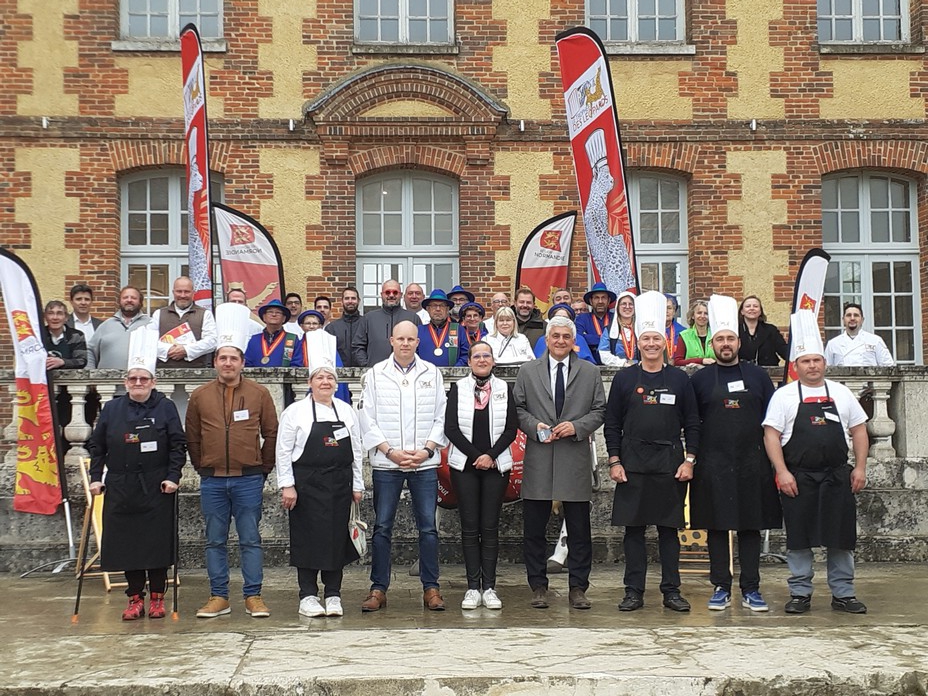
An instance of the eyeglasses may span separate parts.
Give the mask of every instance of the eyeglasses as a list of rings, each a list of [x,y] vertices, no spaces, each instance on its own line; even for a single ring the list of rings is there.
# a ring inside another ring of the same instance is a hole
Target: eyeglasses
[[[507,305],[509,301],[505,300],[499,299],[495,299],[490,302],[494,305]]]
[[[149,377],[137,376],[133,376],[131,377],[127,377],[126,380],[128,383],[135,384],[147,384],[153,380]]]
[[[317,321],[304,321],[302,325],[305,328],[314,328],[312,327],[318,328],[321,324]]]
[[[400,291],[388,290],[386,290],[382,293],[386,296],[398,296],[401,294]]]
[[[493,355],[490,353],[481,353],[477,354],[471,354],[471,358],[475,360],[486,359],[492,359]]]

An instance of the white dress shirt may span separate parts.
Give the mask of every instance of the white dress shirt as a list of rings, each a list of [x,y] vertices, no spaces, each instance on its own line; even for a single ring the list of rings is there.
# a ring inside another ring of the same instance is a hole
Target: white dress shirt
[[[565,388],[565,398],[566,396],[566,387],[569,371],[569,355],[559,361],[553,358],[549,352],[549,371],[552,397],[553,399],[556,393],[555,387],[558,369],[557,364],[564,364],[563,373],[563,377]]]
[[[192,361],[215,350],[218,342],[218,329],[212,312],[207,309],[204,313],[201,335],[200,339],[190,343],[182,344],[186,351],[186,361]],[[163,361],[168,360],[168,351],[173,344],[158,341],[158,360]],[[154,312],[148,325],[148,329],[160,333],[160,308]],[[193,304],[185,309],[174,306],[181,320],[187,312],[193,310]]]

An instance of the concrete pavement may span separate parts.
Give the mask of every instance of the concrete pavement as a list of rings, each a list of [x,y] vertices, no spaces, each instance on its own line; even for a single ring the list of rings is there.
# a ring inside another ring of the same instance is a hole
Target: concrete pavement
[[[812,613],[796,617],[782,613],[788,595],[783,564],[764,564],[762,589],[772,611],[758,615],[736,605],[723,612],[709,612],[705,606],[712,589],[705,576],[685,576],[683,591],[695,609],[688,615],[662,609],[653,566],[644,610],[620,614],[615,607],[621,596],[621,565],[594,565],[590,612],[568,609],[566,573],[552,576],[553,603],[549,610],[531,609],[522,565],[503,565],[497,587],[505,609],[464,612],[459,607],[465,588],[462,566],[443,566],[443,593],[449,610],[439,613],[422,610],[419,581],[398,568],[385,611],[363,615],[358,608],[368,589],[367,566],[349,567],[343,591],[344,618],[307,619],[298,615],[295,571],[273,568],[266,572],[264,597],[273,612],[269,619],[252,619],[243,612],[238,569],[232,569],[233,614],[215,619],[196,619],[193,614],[209,593],[204,570],[183,571],[179,620],[120,621],[126,599],[119,588],[106,595],[99,579],[87,578],[78,624],[71,623],[76,581],[62,575],[0,576],[3,605],[0,621],[4,659],[0,660],[0,694],[138,695],[301,694],[376,695],[534,694],[635,695],[785,694],[832,695],[927,694],[928,686],[928,574],[924,565],[859,564],[857,592],[871,612],[856,617],[831,610],[822,564],[818,564]]]

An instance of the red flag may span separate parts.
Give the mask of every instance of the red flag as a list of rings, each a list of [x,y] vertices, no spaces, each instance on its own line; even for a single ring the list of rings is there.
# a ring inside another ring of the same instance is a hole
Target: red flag
[[[547,219],[537,226],[527,237],[522,247],[517,265],[515,288],[527,286],[534,292],[538,308],[544,313],[551,304],[551,297],[556,289],[567,286],[571,243],[577,214],[575,210]]]
[[[56,412],[53,408],[46,369],[47,352],[41,341],[41,319],[40,302],[34,279],[27,265],[20,259],[5,249],[0,249],[0,284],[14,346],[16,389],[17,444],[18,452],[14,496],[14,510],[49,515],[54,514],[62,500],[58,450],[56,440]]]
[[[586,27],[579,27],[557,34],[556,40],[574,167],[577,180],[591,264],[596,281],[603,281],[609,289],[617,293],[627,290],[639,291],[633,237],[627,197],[627,185],[609,64],[602,44],[596,34]]]
[[[222,204],[214,203],[213,208],[215,219],[224,294],[233,289],[239,289],[245,292],[247,304],[253,310],[273,297],[284,297],[283,267],[279,251],[273,238],[259,222],[247,215]]]
[[[211,269],[210,265],[211,249],[208,133],[207,129],[205,81],[200,37],[194,24],[186,24],[180,35],[183,73],[183,90],[185,129],[188,228],[188,250],[189,274],[194,286],[194,302],[206,308],[212,308]]]
[[[819,248],[813,248],[805,255],[798,272],[795,286],[791,314],[800,309],[811,310],[817,318],[822,304],[826,274],[831,255]],[[784,370],[782,384],[786,384],[798,379],[793,363],[787,360]],[[788,343],[791,347],[791,334]]]

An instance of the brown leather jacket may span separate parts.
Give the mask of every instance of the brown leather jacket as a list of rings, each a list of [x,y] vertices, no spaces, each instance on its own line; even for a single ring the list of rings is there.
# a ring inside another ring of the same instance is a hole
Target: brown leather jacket
[[[274,403],[268,390],[256,382],[243,377],[235,388],[227,387],[217,379],[199,387],[190,395],[185,424],[190,461],[200,476],[234,476],[268,474],[274,468],[278,418]],[[232,389],[232,395],[227,394],[226,389]]]

